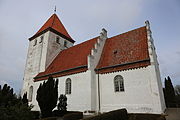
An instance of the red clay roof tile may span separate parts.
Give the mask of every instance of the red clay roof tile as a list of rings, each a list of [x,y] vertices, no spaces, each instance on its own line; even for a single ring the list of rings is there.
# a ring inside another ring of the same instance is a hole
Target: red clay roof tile
[[[146,60],[149,60],[148,47],[147,34],[146,27],[143,27],[136,29],[107,39],[99,62],[96,68],[97,69],[99,69],[99,73],[104,73],[128,69],[141,67],[146,66],[150,64],[151,63]],[[132,62],[138,62],[134,64],[126,64],[129,63],[134,63]],[[115,65],[119,65],[122,64],[121,66],[117,67],[116,68]],[[113,68],[108,67],[110,66],[114,66]]]
[[[35,35],[28,39],[31,39],[29,40],[33,39],[33,38],[38,36],[42,34],[40,33],[44,33],[42,32],[50,28],[56,31],[72,40],[71,36],[70,36],[62,23],[56,14],[53,14],[46,22],[38,31]]]
[[[96,68],[96,71],[98,68],[98,73],[105,73],[118,71],[143,67],[150,65],[148,50],[148,46],[147,35],[146,27],[143,27],[136,29],[107,39],[102,52],[101,57],[98,64]],[[97,37],[92,39],[72,47],[65,50],[61,51],[58,55],[44,72],[40,73],[36,76],[35,81],[48,79],[46,78],[50,75],[52,75],[53,77],[57,77],[86,71],[87,69],[87,56],[90,54],[91,50],[94,46],[94,45],[97,41]],[[52,73],[57,73],[53,75]],[[43,76],[45,77],[40,77]]]
[[[87,69],[87,56],[90,54],[91,50],[94,46],[94,45],[97,41],[97,37],[82,43],[66,49],[60,52],[57,56],[44,72],[40,73],[35,77],[39,78],[38,77],[53,73],[66,70],[69,72],[61,72],[57,75],[59,76],[66,75],[70,73],[72,74],[75,73],[86,71]],[[35,80],[41,80],[46,78],[44,77],[40,78]],[[70,70],[68,69],[75,68],[77,67],[81,67],[76,69]],[[86,66],[86,67],[82,67],[85,66]]]

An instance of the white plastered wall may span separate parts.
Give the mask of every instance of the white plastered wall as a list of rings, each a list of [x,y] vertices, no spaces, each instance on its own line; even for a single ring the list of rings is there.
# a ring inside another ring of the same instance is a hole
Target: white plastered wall
[[[61,94],[65,94],[65,83],[67,78],[70,78],[71,80],[71,94],[66,95],[67,97],[67,104],[68,102],[67,109],[70,110],[77,111],[81,111],[83,112],[89,110],[91,110],[91,83],[90,76],[89,72],[84,72],[80,73],[67,76],[59,77],[59,95]]]
[[[48,47],[47,46],[48,39],[47,39],[49,36],[48,32],[45,33],[38,37],[34,39],[30,41],[29,42],[28,54],[27,55],[26,64],[24,74],[24,79],[23,83],[22,96],[26,91],[28,95],[29,93],[29,87],[34,85],[33,78],[38,74],[41,69],[45,69],[42,63],[45,62],[44,57],[46,56],[45,53],[47,53],[47,49],[44,49]],[[42,36],[44,37],[44,39],[40,44],[41,37]],[[37,40],[36,46],[35,44],[34,46],[35,40],[35,39]]]
[[[107,32],[103,27],[101,34],[100,32],[100,36],[97,38],[97,42],[93,45],[95,46],[91,49],[91,52],[89,56],[88,54],[88,71],[90,75],[91,83],[91,107],[90,111],[94,111],[92,112],[98,111],[97,106],[98,106],[98,102],[97,98],[98,100],[97,96],[98,98],[97,87],[98,87],[97,84],[96,74],[95,71],[94,71],[100,59],[104,46],[105,43],[107,38]]]
[[[110,73],[104,74],[99,74],[100,84],[100,100],[101,112],[106,112],[112,110],[123,108],[125,108],[131,113],[162,113],[163,111],[161,107],[160,106],[161,103],[159,102],[160,98],[160,95],[157,89],[157,82],[155,78],[154,80],[154,72],[153,74],[151,66],[147,66],[149,67],[123,71]],[[116,75],[120,75],[123,77],[124,81],[124,87],[125,91],[123,92],[115,92],[114,87],[114,78]]]
[[[158,107],[161,108],[162,112],[164,112],[166,108],[164,97],[162,84],[160,75],[159,64],[157,59],[157,55],[155,49],[154,41],[152,37],[152,33],[150,28],[150,24],[149,21],[147,21],[145,22],[147,31],[148,45],[148,49],[151,65],[151,71],[150,73],[153,78],[154,82],[152,83],[154,88],[153,90],[159,94],[159,103],[160,103]]]
[[[29,90],[30,86],[33,86],[33,101],[29,103],[31,104],[31,103],[35,104],[35,108],[34,106],[33,110],[38,110],[38,106],[36,109],[36,104],[37,104],[34,99],[34,93],[37,87],[37,83],[34,83],[34,77],[39,73],[44,71],[57,55],[61,50],[68,48],[74,45],[73,44],[67,40],[67,47],[64,47],[64,43],[65,39],[58,35],[52,32],[48,31],[43,34],[30,41],[29,42],[28,52],[27,57],[25,69],[24,74],[23,86],[22,91],[22,95],[27,92],[28,97],[29,95]],[[56,37],[59,37],[60,39],[60,44],[56,43]],[[40,43],[42,35],[43,37],[43,41],[41,42]],[[36,39],[37,41],[36,45],[34,45],[35,41]]]
[[[65,94],[65,83],[67,78],[70,78],[71,80],[71,94],[67,94],[67,110],[72,111],[82,111],[82,112],[91,110],[91,86],[90,73],[88,72],[81,72],[83,73],[74,74],[66,76],[60,77],[58,77],[59,82],[58,89],[58,96],[60,96],[60,94]],[[39,87],[40,83],[43,83],[43,81],[38,81],[34,83],[33,99],[32,102],[29,103],[35,106],[33,108],[32,110],[38,111],[39,109],[38,102],[37,104],[36,98],[37,90]],[[57,79],[56,77],[55,79]]]
[[[65,39],[58,35],[54,33],[49,31],[48,46],[46,47],[47,51],[46,54],[46,58],[43,60],[46,60],[45,67],[46,68],[51,64],[54,59],[58,54],[59,52],[65,49],[69,48],[73,46],[73,43],[68,41],[68,40]],[[59,37],[59,43],[60,44],[56,43],[56,38]],[[67,47],[64,46],[64,41],[68,42],[67,43]],[[43,72],[45,70],[44,68]]]

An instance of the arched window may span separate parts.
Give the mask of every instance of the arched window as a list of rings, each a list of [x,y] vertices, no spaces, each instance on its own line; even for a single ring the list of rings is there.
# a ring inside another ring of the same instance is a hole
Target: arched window
[[[33,94],[33,86],[30,86],[29,90],[29,94],[28,99],[31,103],[32,100]]]
[[[71,94],[71,79],[69,77],[67,80],[66,78],[66,82],[65,93],[67,94]]]
[[[114,77],[114,86],[115,92],[119,92],[124,91],[124,81],[122,76],[120,75],[118,75]]]

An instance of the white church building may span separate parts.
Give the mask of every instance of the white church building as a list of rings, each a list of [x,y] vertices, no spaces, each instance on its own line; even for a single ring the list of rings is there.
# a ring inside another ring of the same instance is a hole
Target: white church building
[[[58,94],[66,94],[68,102],[67,109],[74,111],[81,111],[85,113],[90,112],[106,112],[117,109],[126,108],[129,113],[163,113],[165,109],[165,105],[160,75],[159,66],[151,33],[150,26],[148,21],[145,22],[145,26],[108,38],[107,31],[103,29],[99,36],[83,42],[74,46],[75,41],[70,36],[56,14],[53,14],[39,30],[36,34],[29,38],[29,45],[23,83],[22,94],[27,92],[29,101],[29,103],[34,105],[33,110],[39,110],[38,102],[36,100],[36,93],[39,86],[43,81],[48,79],[49,76],[59,80],[58,90]]]

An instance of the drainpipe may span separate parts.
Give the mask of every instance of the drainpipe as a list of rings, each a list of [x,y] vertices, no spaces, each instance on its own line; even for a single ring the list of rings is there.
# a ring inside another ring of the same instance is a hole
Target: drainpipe
[[[99,70],[97,68],[98,76],[98,115],[100,112],[101,107],[100,98],[100,88],[99,75]]]

